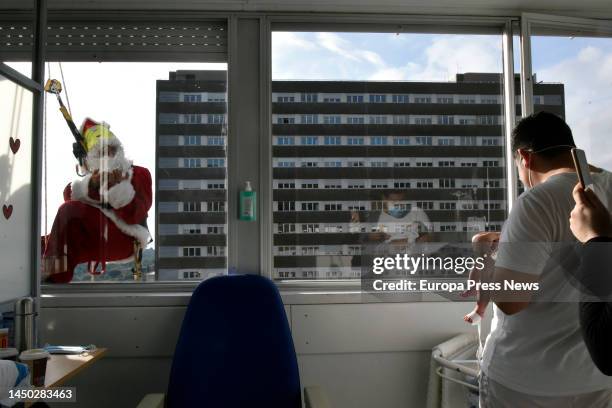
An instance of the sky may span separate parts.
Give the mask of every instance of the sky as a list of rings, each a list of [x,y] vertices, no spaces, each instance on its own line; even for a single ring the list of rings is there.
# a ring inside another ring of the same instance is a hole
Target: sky
[[[497,35],[457,35],[366,33],[304,33],[274,32],[273,36],[272,69],[274,80],[320,80],[453,81],[457,72],[502,72],[502,50],[501,37]],[[63,63],[65,94],[69,95],[73,116],[78,126],[85,117],[109,123],[112,131],[124,142],[126,154],[135,164],[148,167],[154,175],[155,151],[155,80],[168,78],[168,72],[180,69],[226,69],[225,64],[147,63],[88,63]],[[579,147],[585,148],[589,162],[612,170],[612,125],[608,105],[612,100],[612,39],[555,37],[532,37],[533,70],[539,81],[564,83],[566,95],[566,115]],[[72,137],[59,112],[56,101],[48,99],[46,132],[48,162],[47,167],[47,229],[50,230],[57,208],[61,205],[63,187],[76,177],[71,149]],[[52,78],[61,79],[58,63],[50,63]],[[9,63],[26,74],[29,70],[29,63]],[[154,209],[150,210],[149,225],[154,229]],[[515,52],[516,67],[518,71],[518,53]]]

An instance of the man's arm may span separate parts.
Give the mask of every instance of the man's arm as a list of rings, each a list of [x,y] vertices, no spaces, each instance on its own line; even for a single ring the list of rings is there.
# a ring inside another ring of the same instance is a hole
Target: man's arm
[[[536,283],[540,280],[538,275],[519,272],[501,267],[496,267],[494,273],[494,282],[501,285],[502,290],[493,292],[493,299],[498,308],[506,315],[513,315],[527,308],[531,300],[531,292],[528,290],[504,290],[505,282],[513,282],[516,284],[525,284]]]

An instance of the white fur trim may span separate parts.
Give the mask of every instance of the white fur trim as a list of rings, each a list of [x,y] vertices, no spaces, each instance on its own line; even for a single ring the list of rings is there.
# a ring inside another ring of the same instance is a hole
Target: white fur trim
[[[105,201],[109,203],[113,208],[118,209],[123,207],[130,203],[134,198],[135,194],[135,190],[132,185],[130,179],[124,180],[118,184],[115,185],[108,190],[105,195]]]
[[[116,225],[119,230],[128,235],[134,238],[140,242],[142,248],[145,248],[148,243],[150,239],[150,234],[148,230],[144,226],[137,224],[128,224],[113,212],[115,211],[104,208],[100,208],[100,211]]]
[[[89,182],[91,178],[91,173],[83,177],[74,180],[71,184],[71,199],[77,201],[91,202],[95,201],[88,196],[89,186]]]

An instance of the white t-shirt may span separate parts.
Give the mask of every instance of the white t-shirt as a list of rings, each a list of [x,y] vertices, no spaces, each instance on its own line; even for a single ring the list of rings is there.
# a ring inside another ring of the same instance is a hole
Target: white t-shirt
[[[552,176],[546,181],[521,195],[513,208],[502,230],[496,266],[520,272],[538,275],[542,292],[534,294],[528,307],[515,315],[506,315],[495,306],[491,333],[487,338],[483,355],[482,369],[488,377],[510,389],[536,396],[568,396],[612,388],[612,377],[605,376],[597,369],[588,353],[580,332],[578,312],[580,294],[568,281],[564,271],[558,262],[548,262],[555,257],[554,251],[558,251],[559,245],[552,243],[566,242],[570,244],[576,242],[569,227],[569,215],[575,204],[571,192],[577,181],[576,173],[565,173]],[[606,206],[612,201],[612,173],[605,172],[594,174],[595,191]],[[553,293],[558,302],[549,301]],[[504,243],[524,243],[516,245],[504,245]]]

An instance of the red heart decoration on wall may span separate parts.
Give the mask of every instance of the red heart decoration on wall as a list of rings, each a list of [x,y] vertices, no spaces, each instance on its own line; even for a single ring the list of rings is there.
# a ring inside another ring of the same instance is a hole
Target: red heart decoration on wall
[[[12,150],[13,154],[16,154],[20,147],[20,139],[13,139],[13,137],[10,137],[9,141],[10,149]]]
[[[13,205],[3,205],[3,212],[4,216],[7,220],[11,217],[13,210]]]

